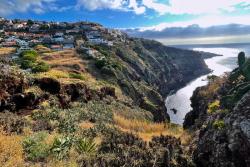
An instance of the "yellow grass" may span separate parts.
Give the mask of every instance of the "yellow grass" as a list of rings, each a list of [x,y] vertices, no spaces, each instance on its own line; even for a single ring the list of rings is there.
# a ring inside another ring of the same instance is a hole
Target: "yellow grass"
[[[127,119],[123,117],[116,114],[114,114],[114,118],[115,124],[120,130],[127,132],[133,133],[137,135],[145,141],[149,141],[151,140],[153,136],[167,135],[177,137],[175,138],[180,138],[183,143],[188,142],[189,138],[189,136],[187,132],[185,132],[181,126],[171,124],[167,123],[156,123],[147,121],[132,119]]]
[[[60,79],[61,78],[69,78],[69,74],[66,72],[58,70],[53,69],[47,72],[42,73],[38,73],[36,76],[40,78],[45,77]]]
[[[88,121],[83,121],[85,122],[81,122],[79,125],[80,128],[84,130],[89,129],[95,126],[94,125],[94,124]]]
[[[17,48],[14,48],[10,47],[12,48],[6,47],[2,47],[4,48],[0,48],[0,56],[7,55],[14,53],[15,53],[16,49]]]
[[[3,167],[23,167],[24,165],[24,155],[21,142],[22,142],[22,137],[17,135],[9,135],[5,134],[1,129],[0,134],[0,166]]]

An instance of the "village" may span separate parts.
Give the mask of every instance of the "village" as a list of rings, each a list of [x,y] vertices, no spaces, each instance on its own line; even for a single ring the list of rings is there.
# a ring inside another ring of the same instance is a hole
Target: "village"
[[[114,43],[119,42],[124,42],[127,35],[118,30],[106,28],[98,24],[87,22],[68,23],[66,22],[46,22],[42,21],[20,20],[13,20],[2,18],[0,16],[0,47],[12,47],[17,48],[17,53],[21,53],[22,51],[29,50],[38,45],[42,45],[47,47],[54,51],[61,51],[67,49],[72,49],[77,47],[87,54],[93,56],[97,51],[91,47],[88,46],[92,45],[104,45],[110,47],[112,47]]]

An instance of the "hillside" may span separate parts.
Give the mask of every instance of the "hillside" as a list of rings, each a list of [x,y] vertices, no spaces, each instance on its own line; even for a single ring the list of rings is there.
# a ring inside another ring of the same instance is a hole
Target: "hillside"
[[[199,166],[216,166],[214,167],[227,166],[234,167],[238,166],[245,167],[250,166],[250,161],[249,157],[250,153],[250,124],[249,120],[250,108],[250,88],[249,83],[250,79],[249,75],[250,67],[250,59],[245,58],[245,54],[241,52],[238,57],[238,61],[239,67],[229,74],[225,76],[219,77],[211,76],[209,84],[196,90],[191,98],[193,110],[185,116],[184,128],[194,131],[193,142],[192,142],[195,147],[190,147],[193,155],[193,161]]]
[[[0,54],[0,120],[1,124],[0,133],[0,166],[108,166],[192,166],[192,162],[187,150],[188,145],[191,140],[191,134],[180,126],[169,123],[169,118],[165,108],[164,99],[170,92],[183,86],[188,82],[196,77],[209,72],[209,70],[205,64],[203,58],[212,55],[207,53],[182,50],[165,46],[156,41],[132,38],[122,34],[116,37],[99,25],[91,24],[98,35],[105,39],[101,45],[91,42],[92,38],[88,39],[88,32],[82,36],[82,32],[74,34],[74,47],[63,49],[45,41],[41,44],[32,45],[28,48],[18,47],[15,42],[6,42],[2,44],[16,44],[12,47],[0,47]],[[4,36],[7,41],[11,38],[23,38],[22,34],[17,37],[8,37],[13,33],[11,29]],[[39,38],[46,35],[34,33],[29,35]],[[57,31],[53,29],[48,31],[46,37]],[[52,38],[58,40],[58,36],[63,34],[58,34]],[[72,35],[64,35],[66,40]],[[26,43],[17,39],[17,43]]]

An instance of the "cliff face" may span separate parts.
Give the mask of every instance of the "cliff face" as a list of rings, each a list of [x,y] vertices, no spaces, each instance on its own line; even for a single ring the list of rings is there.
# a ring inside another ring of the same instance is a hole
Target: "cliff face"
[[[204,53],[178,49],[165,46],[158,42],[150,40],[128,38],[125,43],[119,43],[110,48],[97,48],[100,50],[104,50],[108,53],[109,57],[105,57],[107,64],[116,64],[117,68],[113,65],[109,66],[104,66],[100,68],[101,78],[113,83],[119,85],[125,94],[132,98],[135,104],[140,106],[145,109],[151,111],[154,115],[156,121],[162,121],[170,118],[169,117],[166,111],[164,103],[164,99],[171,90],[176,90],[198,76],[208,73],[209,71],[203,59]]]
[[[218,167],[222,166],[235,167],[246,167],[250,166],[250,98],[249,78],[246,77],[249,71],[249,60],[243,66],[236,69],[226,77],[220,78],[213,78],[208,85],[197,89],[191,99],[193,110],[187,114],[184,124],[184,128],[196,131],[196,137],[194,137],[195,149],[193,149],[193,160],[196,165],[201,167],[209,166]]]

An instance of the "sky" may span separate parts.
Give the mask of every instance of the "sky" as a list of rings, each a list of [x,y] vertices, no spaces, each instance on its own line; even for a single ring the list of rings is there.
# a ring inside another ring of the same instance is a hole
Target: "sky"
[[[162,42],[173,41],[172,44],[183,41],[182,38],[188,41],[192,40],[197,41],[199,37],[202,41],[209,41],[209,37],[214,40],[219,40],[214,38],[225,36],[227,40],[241,41],[244,34],[237,32],[249,29],[250,21],[250,0],[0,0],[0,16],[13,19],[13,18],[52,21],[66,21],[70,22],[81,21],[90,21],[97,22],[109,28],[119,28],[124,30],[133,36],[137,36],[161,40]],[[249,33],[244,31],[247,36]],[[238,27],[234,27],[237,23]],[[224,33],[224,28],[227,33]]]

